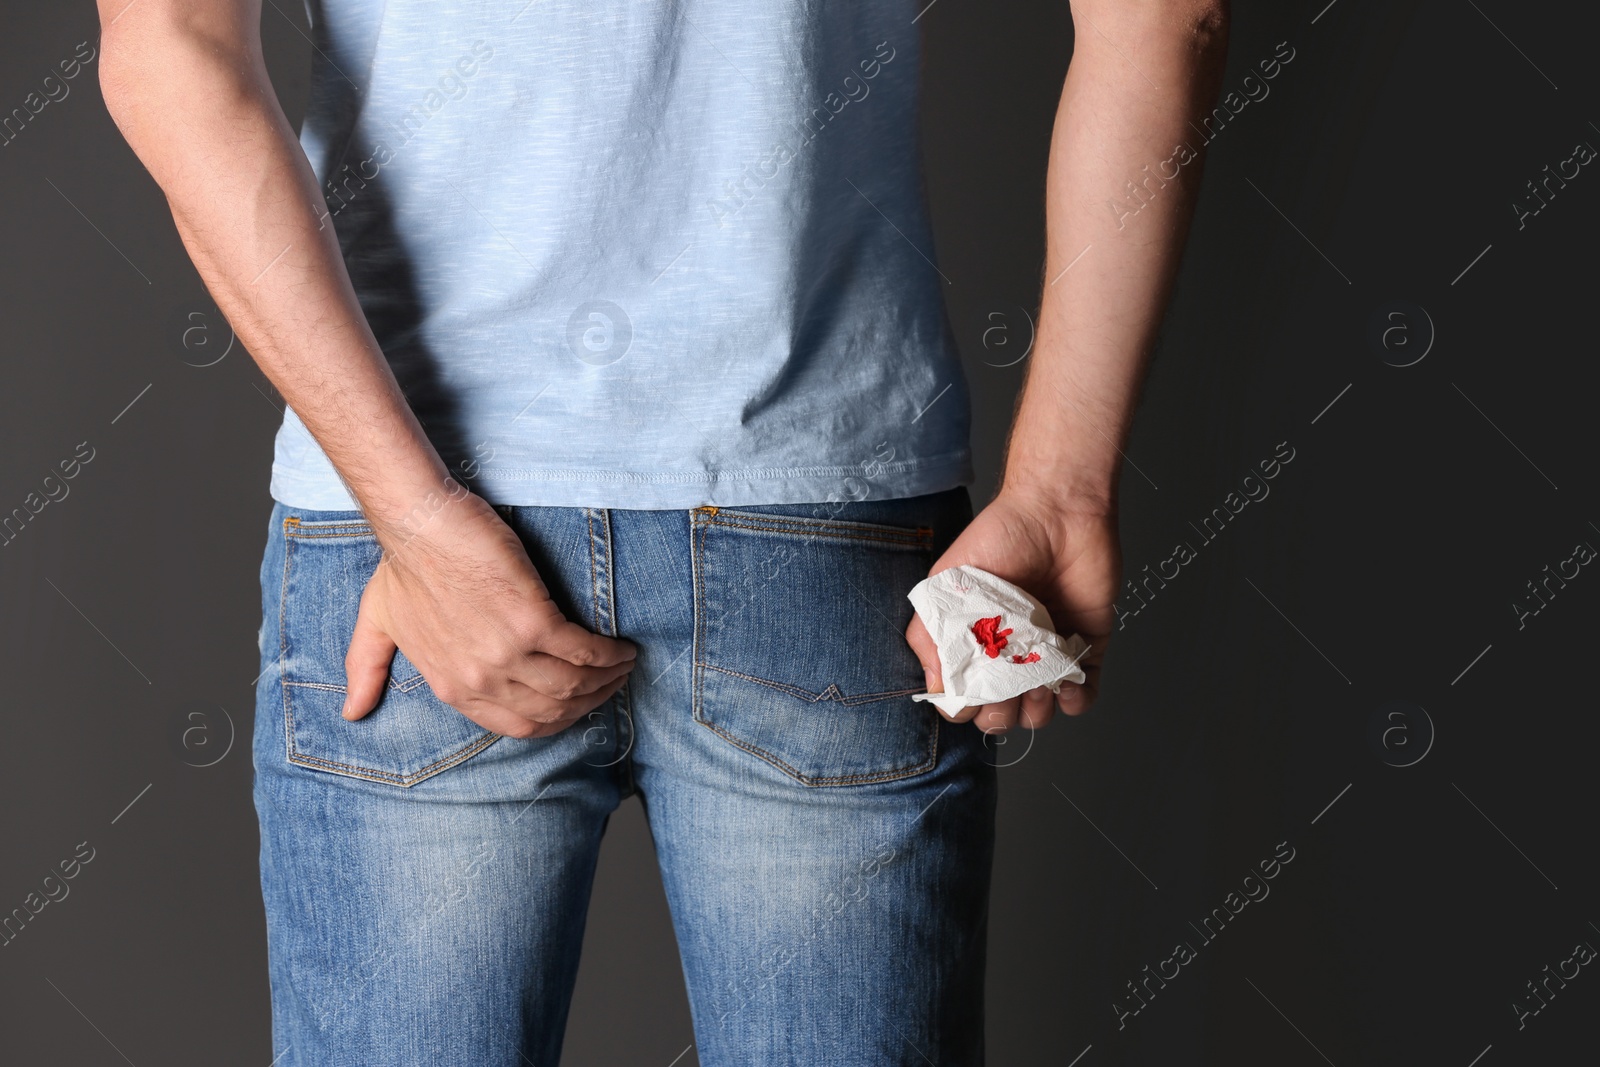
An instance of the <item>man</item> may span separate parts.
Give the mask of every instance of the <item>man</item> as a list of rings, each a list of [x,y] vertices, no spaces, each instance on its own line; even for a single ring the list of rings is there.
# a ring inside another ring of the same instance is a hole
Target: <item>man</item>
[[[645,805],[678,935],[702,1065],[981,1063],[982,983],[995,784],[979,732],[1038,726],[1091,704],[1120,579],[1115,521],[1119,445],[1182,247],[1200,163],[1156,173],[1215,95],[1224,52],[1225,0],[1077,0],[1076,43],[1050,150],[1043,308],[999,495],[971,519],[965,385],[943,312],[917,158],[918,12],[909,0],[611,3],[565,0],[313,0],[313,96],[298,140],[275,99],[260,55],[257,0],[103,0],[102,86],[111,115],[168,198],[179,233],[220,307],[288,404],[273,467],[255,750],[275,1046],[279,1065],[556,1063],[596,857],[608,814],[635,793]],[[1061,630],[1094,639],[1089,681],[940,719],[909,693],[939,687],[937,652],[904,596],[923,575],[963,562],[1000,574],[1043,599]]]

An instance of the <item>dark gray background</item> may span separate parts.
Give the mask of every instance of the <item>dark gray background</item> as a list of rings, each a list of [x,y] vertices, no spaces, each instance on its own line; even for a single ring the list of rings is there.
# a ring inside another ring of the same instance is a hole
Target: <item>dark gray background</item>
[[[1297,56],[1212,144],[1193,239],[1127,453],[1122,536],[1130,578],[1188,540],[1199,554],[1118,633],[1094,713],[1007,743],[990,965],[991,1062],[1011,1064],[1538,1064],[1592,1043],[1600,981],[1585,969],[1520,1030],[1511,1003],[1583,941],[1600,944],[1594,835],[1594,614],[1600,583],[1587,567],[1521,628],[1511,603],[1582,540],[1600,546],[1593,453],[1592,245],[1600,182],[1588,166],[1520,230],[1511,203],[1580,141],[1600,146],[1590,10],[1494,0],[1302,0],[1284,5],[1240,0],[1235,5],[1228,88],[1287,40]],[[0,954],[0,1056],[6,1063],[259,1064],[271,1060],[248,746],[268,468],[281,402],[242,351],[202,369],[184,363],[182,314],[210,307],[158,192],[106,117],[91,66],[0,151],[3,238],[0,514],[9,512],[85,439],[96,457],[0,554],[5,729],[0,766],[0,914],[11,912],[83,840],[96,857]],[[1020,364],[1037,298],[1046,138],[1073,40],[1065,2],[941,0],[926,13],[926,152],[942,270],[977,403],[978,499],[989,493]],[[638,805],[611,821],[568,1041],[569,1065],[695,1063],[682,979]],[[14,107],[98,28],[91,4],[6,5],[0,47],[0,115]],[[299,118],[309,57],[297,4],[279,0],[264,13],[269,60],[287,109]],[[1372,316],[1394,299],[1424,307],[1438,337],[1423,362],[1394,368],[1368,337]],[[1191,929],[1284,840],[1296,859],[1209,945]],[[1285,440],[1296,458],[1212,543],[1191,528]],[[1120,1030],[1113,999],[1185,939],[1199,956]],[[1413,708],[1385,748],[1368,736],[1374,713],[1394,699]]]

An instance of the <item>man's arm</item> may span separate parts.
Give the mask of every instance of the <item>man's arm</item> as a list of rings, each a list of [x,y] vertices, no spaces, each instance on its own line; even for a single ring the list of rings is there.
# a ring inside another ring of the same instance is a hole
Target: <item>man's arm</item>
[[[452,479],[401,392],[356,300],[317,181],[270,84],[259,43],[260,0],[99,0],[102,25],[100,80],[108,112],[167,197],[178,232],[211,293],[248,350],[326,452],[385,547],[385,560],[366,589],[347,661],[349,718],[360,717],[379,702],[395,646],[403,647],[438,695],[488,729],[518,737],[554,732],[600,704],[621,686],[633,661],[633,646],[589,632],[561,617],[514,533],[487,504]]]
[[[1057,699],[1042,687],[1009,702],[966,709],[957,719],[976,718],[986,731],[1045,724],[1057,709],[1076,715],[1092,703],[1120,581],[1116,518],[1121,456],[1145,363],[1162,318],[1182,251],[1200,179],[1201,159],[1176,147],[1194,143],[1191,121],[1209,109],[1217,96],[1225,60],[1227,0],[1072,0],[1076,41],[1053,131],[1046,192],[1047,257],[1036,342],[1012,428],[1000,492],[933,567],[933,572],[970,563],[1021,585],[1045,602],[1060,633],[1079,632],[1092,641],[1085,686],[1064,685]],[[930,690],[939,688],[937,648],[917,618],[907,634],[927,670]]]

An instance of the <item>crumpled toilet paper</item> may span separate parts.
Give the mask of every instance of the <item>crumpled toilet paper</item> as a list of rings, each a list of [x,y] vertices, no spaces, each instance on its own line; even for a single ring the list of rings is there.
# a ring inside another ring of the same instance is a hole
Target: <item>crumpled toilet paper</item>
[[[920,582],[907,595],[937,646],[944,693],[915,693],[911,699],[931,702],[949,717],[965,707],[1004,701],[1042,685],[1056,693],[1064,682],[1084,683],[1086,675],[1078,663],[1089,652],[1089,644],[1076,633],[1067,638],[1055,632],[1048,611],[1037,599],[1015,585],[975,566],[963,565],[945,570]]]

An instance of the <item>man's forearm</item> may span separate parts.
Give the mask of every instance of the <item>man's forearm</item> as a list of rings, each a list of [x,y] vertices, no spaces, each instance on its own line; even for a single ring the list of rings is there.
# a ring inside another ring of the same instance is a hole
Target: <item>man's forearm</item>
[[[1009,443],[1003,489],[1041,495],[1068,508],[1113,512],[1121,454],[1144,366],[1170,293],[1199,185],[1201,160],[1175,146],[1194,143],[1190,121],[1209,107],[1218,92],[1225,52],[1226,0],[1145,0],[1141,2],[1075,0],[1075,48],[1055,122],[1047,180],[1047,257],[1036,344]]]
[[[272,89],[258,48],[259,4],[213,0],[104,0],[101,81],[108,111],[167,197],[178,231],[207,286],[243,343],[318,441],[382,536],[398,533],[398,525],[419,499],[444,487],[447,472],[402,395],[358,304],[317,182]]]

